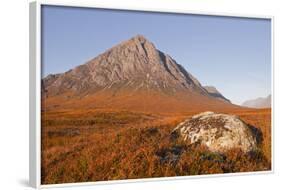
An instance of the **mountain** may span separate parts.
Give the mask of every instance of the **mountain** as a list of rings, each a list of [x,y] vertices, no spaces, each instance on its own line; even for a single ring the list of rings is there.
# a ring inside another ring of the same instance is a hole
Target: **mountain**
[[[168,55],[156,49],[154,45],[141,35],[137,35],[137,36],[114,47],[83,65],[77,67],[65,73],[47,76],[43,81],[44,86],[49,95],[58,95],[70,91],[76,94],[85,94],[94,92],[106,88],[129,88],[132,90],[143,89],[147,89],[147,88],[161,91],[165,91],[168,89],[173,91],[178,90],[189,89],[203,94],[207,94],[205,90],[197,80],[181,66]]]
[[[205,89],[209,94],[210,95],[218,99],[231,103],[231,101],[223,96],[214,86],[204,86]]]
[[[261,97],[256,99],[245,101],[242,105],[242,106],[252,108],[270,108],[271,106],[271,95],[266,96],[268,97]]]
[[[65,107],[81,107],[102,108],[106,107],[128,109],[134,109],[143,111],[167,109],[167,111],[176,110],[188,110],[188,108],[209,107],[230,107],[235,106],[226,101],[220,101],[225,99],[219,92],[211,93],[202,86],[198,80],[188,72],[171,57],[157,49],[154,44],[141,35],[138,35],[113,47],[89,61],[64,73],[47,75],[42,81],[42,89],[44,102],[43,107],[58,107],[63,105]]]

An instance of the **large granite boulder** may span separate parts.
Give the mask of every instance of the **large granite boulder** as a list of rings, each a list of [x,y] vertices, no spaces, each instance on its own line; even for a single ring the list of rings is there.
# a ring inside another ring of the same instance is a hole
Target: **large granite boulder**
[[[224,152],[230,149],[236,148],[240,149],[244,152],[248,152],[256,149],[258,144],[261,140],[261,132],[253,126],[248,125],[244,122],[237,116],[234,115],[222,114],[210,112],[205,112],[193,116],[192,118],[188,119],[181,123],[175,128],[171,134],[173,138],[182,138],[186,143],[190,144],[199,143],[206,146],[210,151],[217,152]]]

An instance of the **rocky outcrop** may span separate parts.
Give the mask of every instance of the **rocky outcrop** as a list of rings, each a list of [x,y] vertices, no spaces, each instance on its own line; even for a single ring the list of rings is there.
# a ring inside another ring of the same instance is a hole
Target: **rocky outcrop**
[[[186,143],[191,144],[198,143],[207,147],[210,151],[217,152],[224,152],[230,149],[236,148],[240,149],[244,152],[248,152],[256,149],[261,140],[262,135],[260,131],[242,121],[238,116],[232,115],[222,114],[210,112],[205,112],[194,116],[191,118],[186,120],[178,125],[173,131],[171,135],[174,138],[182,138]]]

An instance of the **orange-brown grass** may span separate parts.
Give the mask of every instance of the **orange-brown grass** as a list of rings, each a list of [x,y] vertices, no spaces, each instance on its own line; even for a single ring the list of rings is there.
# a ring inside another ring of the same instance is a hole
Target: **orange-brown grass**
[[[188,91],[178,92],[166,94],[151,90],[131,91],[121,91],[103,90],[90,95],[81,95],[79,96],[68,93],[56,96],[46,98],[42,98],[42,105],[43,109],[47,111],[56,109],[67,109],[74,110],[76,109],[81,110],[81,108],[89,110],[100,110],[102,109],[106,111],[109,109],[126,110],[137,112],[147,112],[155,114],[170,113],[168,114],[183,113],[188,114],[191,112],[197,112],[206,110],[210,109],[214,111],[231,111],[236,110],[240,111],[241,107],[218,100],[202,95]]]
[[[42,183],[47,184],[125,179],[172,176],[192,175],[237,172],[270,170],[271,166],[271,151],[270,110],[243,110],[232,112],[238,115],[246,122],[261,129],[263,136],[263,142],[259,150],[246,154],[238,150],[231,150],[225,154],[213,153],[206,148],[195,144],[191,146],[187,146],[183,141],[171,139],[170,134],[174,127],[179,123],[196,112],[173,114],[154,114],[148,113],[98,109],[71,110],[61,109],[62,110],[42,112]]]
[[[258,109],[260,110],[246,111],[238,113],[237,113],[245,122],[254,126],[261,130],[263,139],[261,146],[262,151],[269,161],[270,160],[271,160],[271,117],[271,109]]]

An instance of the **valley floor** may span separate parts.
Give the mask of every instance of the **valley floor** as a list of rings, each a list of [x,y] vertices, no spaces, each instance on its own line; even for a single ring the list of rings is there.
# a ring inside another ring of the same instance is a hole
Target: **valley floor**
[[[263,140],[259,150],[246,154],[238,150],[231,150],[225,154],[213,153],[209,151],[204,147],[197,145],[187,146],[184,142],[171,140],[170,135],[171,131],[182,121],[197,113],[163,114],[156,114],[110,110],[66,110],[42,112],[42,154],[41,158],[42,164],[41,172],[42,178],[42,184],[49,184],[111,180],[130,179],[154,177],[175,176],[241,172],[271,170],[271,109],[249,110],[240,110],[231,113],[240,116],[242,120],[260,129],[263,135]]]

